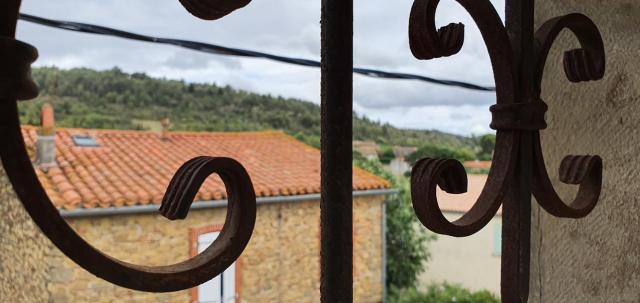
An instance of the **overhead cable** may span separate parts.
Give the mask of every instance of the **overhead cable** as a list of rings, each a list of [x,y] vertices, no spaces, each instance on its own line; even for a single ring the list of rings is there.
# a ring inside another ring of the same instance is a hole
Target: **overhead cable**
[[[156,37],[134,33],[98,25],[67,21],[55,20],[49,19],[27,14],[19,14],[20,20],[50,27],[78,32],[110,36],[139,41],[177,46],[201,52],[219,55],[262,58],[284,63],[319,68],[321,62],[313,60],[276,55],[267,53],[243,49],[227,47],[208,43],[178,39]],[[354,73],[374,78],[416,80],[436,84],[459,87],[473,90],[484,91],[495,91],[495,87],[485,86],[454,80],[439,79],[425,76],[406,73],[389,72],[375,69],[361,68],[356,67],[352,69]]]

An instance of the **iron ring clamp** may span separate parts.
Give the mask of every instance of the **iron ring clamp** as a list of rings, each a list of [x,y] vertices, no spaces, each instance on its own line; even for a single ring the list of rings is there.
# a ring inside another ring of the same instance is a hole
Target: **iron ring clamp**
[[[209,175],[217,173],[224,182],[228,196],[228,208],[225,222],[219,237],[204,251],[191,259],[173,265],[152,267],[132,264],[118,260],[103,253],[82,239],[65,221],[46,193],[38,179],[26,149],[21,130],[16,100],[27,100],[37,97],[38,90],[30,75],[32,62],[37,58],[37,50],[28,44],[15,40],[15,30],[21,0],[9,0],[4,3],[0,15],[0,141],[0,155],[4,168],[17,195],[31,218],[46,236],[68,257],[80,266],[98,277],[120,286],[142,291],[165,292],[187,289],[203,283],[220,274],[238,258],[248,243],[254,228],[256,217],[256,197],[250,177],[242,165],[231,158],[198,157],[188,161],[180,167],[172,179],[162,201],[160,212],[170,220],[184,219],[200,187]],[[250,1],[222,0],[179,0],[188,11],[204,19],[217,19],[248,3]]]
[[[493,115],[491,127],[497,130],[494,156],[485,186],[472,208],[460,218],[452,222],[447,220],[439,206],[436,195],[436,186],[451,194],[465,193],[467,189],[467,179],[465,169],[459,161],[449,159],[443,160],[426,158],[417,162],[412,169],[411,180],[412,203],[416,214],[422,224],[433,232],[458,237],[470,236],[486,226],[499,209],[513,175],[519,146],[519,138],[524,132],[533,133],[533,170],[532,191],[537,200],[546,211],[557,217],[580,218],[590,213],[598,202],[602,184],[602,159],[598,156],[566,156],[561,163],[559,171],[561,181],[568,184],[579,184],[579,189],[576,197],[571,204],[565,204],[556,192],[546,171],[540,139],[540,130],[546,128],[544,117],[547,107],[540,97],[541,79],[549,50],[561,30],[568,28],[575,34],[581,44],[581,48],[567,51],[564,56],[564,67],[567,78],[572,82],[599,80],[604,76],[605,58],[603,42],[597,27],[588,17],[580,14],[571,14],[549,20],[541,26],[535,35],[536,52],[535,91],[533,101],[515,104],[514,92],[515,88],[512,70],[512,52],[509,38],[497,12],[488,0],[455,0],[467,10],[479,28],[488,50],[495,77],[497,103],[490,108]],[[417,59],[426,60],[455,54],[461,49],[464,38],[464,25],[453,23],[436,30],[435,13],[439,0],[414,0],[409,25],[409,39],[412,52]]]

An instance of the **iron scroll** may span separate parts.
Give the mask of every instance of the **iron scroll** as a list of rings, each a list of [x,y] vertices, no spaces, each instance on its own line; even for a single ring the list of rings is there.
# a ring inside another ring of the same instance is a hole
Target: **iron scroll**
[[[502,272],[501,295],[504,302],[526,302],[528,297],[529,271],[529,254],[530,206],[519,203],[530,203],[526,190],[522,190],[522,170],[531,172],[530,184],[531,192],[546,211],[557,217],[580,218],[589,214],[596,206],[602,188],[602,159],[598,156],[565,156],[558,172],[563,183],[580,185],[577,196],[570,204],[565,204],[556,192],[546,171],[539,132],[547,126],[544,117],[548,105],[540,98],[542,76],[549,51],[561,30],[569,28],[576,36],[583,47],[565,52],[563,63],[566,76],[572,82],[601,80],[605,71],[605,56],[603,42],[597,27],[589,18],[581,14],[570,14],[552,19],[543,24],[535,34],[526,31],[533,23],[533,1],[507,1],[514,13],[510,17],[517,19],[504,26],[488,0],[457,0],[473,18],[479,28],[491,58],[496,86],[497,104],[490,107],[493,117],[490,127],[497,131],[495,151],[487,182],[473,207],[458,220],[449,223],[438,206],[436,187],[453,194],[466,192],[466,172],[458,160],[423,159],[417,162],[412,171],[411,188],[413,206],[416,214],[425,227],[437,233],[459,237],[471,235],[486,226],[501,205],[508,209],[503,215],[503,235],[508,235],[502,243]],[[454,23],[435,30],[435,13],[439,0],[415,0],[411,11],[409,34],[411,50],[417,59],[426,60],[453,55],[461,49],[464,37],[464,24]],[[513,62],[516,51],[523,61],[529,60],[526,54],[532,54],[532,63]],[[516,33],[515,37],[506,34],[511,24],[511,34]],[[532,43],[518,40],[532,38]],[[516,63],[526,68],[515,69]],[[509,200],[505,198],[510,190]]]
[[[94,275],[117,285],[137,290],[155,292],[166,292],[187,289],[201,284],[220,274],[238,258],[251,238],[256,218],[256,197],[250,177],[242,165],[231,158],[197,157],[184,164],[173,178],[165,194],[160,213],[172,220],[185,218],[195,194],[206,178],[216,172],[224,182],[228,195],[228,208],[225,223],[219,237],[202,253],[186,261],[171,265],[151,267],[132,264],[118,260],[103,253],[86,242],[67,224],[51,201],[38,179],[26,150],[21,131],[16,100],[27,100],[37,96],[37,88],[30,76],[30,64],[37,58],[37,50],[26,43],[15,40],[15,30],[21,0],[10,0],[3,3],[0,19],[0,65],[2,71],[0,91],[0,139],[3,143],[0,147],[2,163],[17,195],[34,222],[56,247],[77,264]],[[229,13],[232,9],[225,6],[218,12]],[[200,11],[200,7],[194,4],[190,9]],[[189,3],[199,2],[183,0]]]

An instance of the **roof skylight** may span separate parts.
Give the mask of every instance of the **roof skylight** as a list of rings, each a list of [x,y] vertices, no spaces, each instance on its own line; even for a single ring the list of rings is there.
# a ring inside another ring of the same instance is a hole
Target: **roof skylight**
[[[72,138],[75,145],[79,147],[99,147],[99,145],[95,137],[87,135],[73,135]]]

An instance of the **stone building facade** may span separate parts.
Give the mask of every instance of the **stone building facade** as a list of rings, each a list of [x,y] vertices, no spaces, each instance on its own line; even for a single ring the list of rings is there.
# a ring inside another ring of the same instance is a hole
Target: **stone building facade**
[[[49,294],[47,290],[48,270],[48,265],[45,259],[49,255],[51,243],[42,235],[20,203],[11,186],[3,168],[0,165],[0,245],[1,249],[0,256],[0,298],[10,298],[12,302],[48,302]]]
[[[40,128],[26,126],[22,129],[26,145],[34,159],[56,159],[52,161],[34,161],[34,168],[42,185],[69,225],[92,245],[107,254],[127,262],[149,266],[168,265],[185,260],[199,252],[202,237],[212,237],[224,224],[227,198],[224,185],[217,175],[208,178],[200,189],[188,217],[184,220],[170,221],[158,214],[158,205],[173,174],[182,163],[200,154],[234,158],[243,164],[250,176],[257,196],[257,220],[251,240],[242,255],[232,267],[219,277],[194,289],[162,294],[135,291],[116,286],[95,277],[78,266],[56,249],[37,229],[16,198],[4,173],[0,174],[2,218],[0,224],[3,249],[1,255],[0,296],[4,302],[204,302],[204,297],[221,290],[221,285],[233,285],[229,292],[226,288],[216,300],[226,298],[223,303],[282,302],[319,302],[320,260],[319,151],[278,132],[230,133],[190,133],[65,129],[56,129],[53,141],[40,142]],[[353,189],[354,199],[354,302],[382,302],[384,290],[384,205],[386,196],[394,192],[386,181],[359,169],[354,169]],[[48,142],[52,142],[50,148],[35,148]],[[39,155],[43,152],[55,152],[55,156]]]
[[[240,302],[319,302],[320,257],[319,200],[306,201],[260,204],[255,228],[251,241],[237,263],[236,276],[236,291]],[[224,223],[226,208],[208,208],[192,211],[186,220],[170,221],[155,213],[120,215],[77,217],[67,219],[71,226],[91,244],[108,254],[128,262],[147,265],[166,265],[185,260],[190,257],[193,240],[192,234],[199,229],[213,228]],[[135,291],[119,287],[97,278],[76,265],[55,249],[48,255],[49,271],[45,289],[53,302],[198,302],[192,290],[158,294]],[[384,195],[374,195],[354,198],[354,302],[381,302],[383,293],[382,232],[381,224]]]

